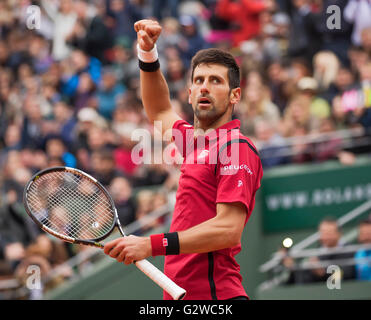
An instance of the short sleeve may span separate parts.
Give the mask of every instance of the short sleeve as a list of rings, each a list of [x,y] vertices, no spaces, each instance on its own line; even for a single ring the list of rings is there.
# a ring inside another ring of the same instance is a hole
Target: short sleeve
[[[262,177],[262,171],[260,159],[246,140],[241,139],[231,143],[226,147],[220,149],[217,166],[216,167],[217,190],[216,203],[225,203],[240,202],[245,205],[247,213],[251,213],[252,208],[250,207],[254,202],[255,193],[260,186],[260,181]]]

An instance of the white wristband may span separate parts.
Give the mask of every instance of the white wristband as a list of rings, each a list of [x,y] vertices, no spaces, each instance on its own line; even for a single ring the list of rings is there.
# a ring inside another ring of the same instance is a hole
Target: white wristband
[[[139,44],[137,44],[137,55],[139,60],[146,63],[150,63],[154,62],[158,60],[158,53],[156,43],[154,46],[152,50],[151,51],[147,51],[143,50],[139,47]]]

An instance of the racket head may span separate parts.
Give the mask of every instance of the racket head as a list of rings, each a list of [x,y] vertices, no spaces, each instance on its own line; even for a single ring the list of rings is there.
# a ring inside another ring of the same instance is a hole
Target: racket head
[[[40,171],[35,174],[25,186],[23,196],[23,202],[26,212],[41,229],[67,242],[93,245],[99,247],[103,247],[103,245],[98,243],[109,235],[117,224],[117,212],[113,200],[107,191],[97,180],[86,173],[78,169],[67,167],[52,167]]]

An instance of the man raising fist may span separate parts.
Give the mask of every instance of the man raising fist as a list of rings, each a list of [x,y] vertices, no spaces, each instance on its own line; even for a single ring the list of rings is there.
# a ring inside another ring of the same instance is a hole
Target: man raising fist
[[[105,245],[105,253],[119,261],[127,264],[150,256],[165,255],[165,274],[179,285],[187,290],[186,299],[202,300],[221,299],[248,299],[242,284],[239,266],[234,258],[241,250],[241,234],[255,205],[255,194],[260,185],[263,172],[258,154],[251,141],[240,133],[240,120],[231,120],[234,107],[239,101],[241,96],[239,68],[234,59],[229,53],[216,49],[201,50],[192,59],[191,85],[189,89],[189,102],[194,112],[194,126],[181,119],[172,108],[167,83],[161,71],[156,46],[156,42],[161,33],[161,27],[155,20],[142,20],[135,23],[134,27],[137,34],[142,99],[147,116],[151,122],[160,121],[163,132],[171,130],[176,145],[184,158],[170,231],[164,234],[155,234],[148,237],[139,237],[131,236],[114,240]],[[163,299],[172,299],[165,291]]]

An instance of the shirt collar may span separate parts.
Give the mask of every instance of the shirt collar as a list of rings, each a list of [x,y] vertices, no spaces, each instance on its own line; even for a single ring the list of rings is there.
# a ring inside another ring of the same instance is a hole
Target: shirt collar
[[[240,129],[240,120],[236,119],[234,119],[217,128],[216,129],[211,131],[205,135],[205,138],[210,141],[211,139],[212,141],[214,137],[215,138],[219,136],[220,130],[225,130],[229,131],[235,129],[241,130]],[[216,130],[216,136],[215,134],[214,130],[215,132]]]

